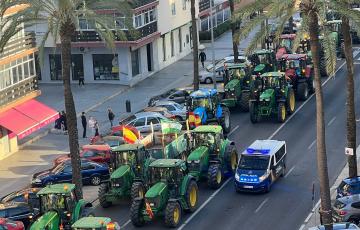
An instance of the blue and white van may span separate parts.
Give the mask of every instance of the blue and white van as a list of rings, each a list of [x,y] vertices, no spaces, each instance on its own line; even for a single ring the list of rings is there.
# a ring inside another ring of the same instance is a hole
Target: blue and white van
[[[284,176],[286,172],[286,145],[285,141],[269,140],[256,140],[242,153],[241,153],[235,176],[235,190],[238,192],[243,191],[260,192],[262,191],[269,192],[272,184],[280,177]]]

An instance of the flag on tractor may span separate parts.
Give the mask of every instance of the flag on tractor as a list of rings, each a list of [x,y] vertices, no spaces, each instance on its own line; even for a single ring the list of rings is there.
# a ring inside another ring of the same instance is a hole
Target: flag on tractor
[[[150,219],[153,219],[154,215],[150,205],[149,203],[145,202],[146,206],[146,213],[149,215]]]
[[[130,144],[132,144],[136,143],[139,139],[139,134],[135,131],[137,130],[130,129],[132,128],[126,127],[124,125],[123,130],[123,137],[124,141]]]
[[[161,120],[161,126],[162,134],[165,134],[180,133],[181,129],[182,129],[182,125],[179,123],[175,121],[167,120]]]

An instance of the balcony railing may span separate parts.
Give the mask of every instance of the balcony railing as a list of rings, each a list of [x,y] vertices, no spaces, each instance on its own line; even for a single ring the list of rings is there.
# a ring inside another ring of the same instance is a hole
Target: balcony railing
[[[157,21],[155,21],[136,30],[139,32],[134,35],[129,33],[129,31],[124,31],[125,34],[127,38],[127,41],[135,41],[148,36],[156,32],[157,32]],[[75,36],[73,38],[72,42],[91,42],[102,41],[101,36],[95,31],[91,30],[88,30],[84,31],[77,31]],[[117,36],[114,31],[116,41],[124,41],[119,37]]]
[[[8,104],[13,101],[22,97],[34,91],[39,89],[38,86],[37,75],[33,77],[29,78],[11,86],[5,89],[0,91],[0,107]]]
[[[3,50],[0,54],[0,59],[12,55],[16,54],[28,49],[33,48],[36,46],[35,37],[35,33],[31,32],[32,33],[26,33],[24,37],[22,37],[15,39],[9,41],[6,45]]]

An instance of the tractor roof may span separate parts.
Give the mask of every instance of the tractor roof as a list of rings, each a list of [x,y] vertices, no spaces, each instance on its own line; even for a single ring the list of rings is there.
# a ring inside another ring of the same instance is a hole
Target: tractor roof
[[[262,49],[261,50],[257,50],[253,53],[258,55],[265,54],[269,54],[273,52],[272,50]]]
[[[285,54],[280,58],[287,60],[299,60],[303,59],[302,60],[306,59],[307,55],[305,54]]]
[[[42,189],[36,194],[38,195],[55,194],[67,194],[74,190],[75,188],[75,184],[64,183],[62,184],[58,184],[48,185]]]
[[[261,77],[281,77],[285,75],[285,73],[283,72],[268,72],[263,74],[262,73]]]
[[[257,140],[253,142],[242,154],[249,155],[273,155],[282,147],[286,145],[285,141],[269,140]]]
[[[296,38],[296,34],[281,34],[280,37],[282,39],[292,39],[292,40]]]
[[[142,144],[122,144],[124,145],[117,146],[112,149],[113,152],[117,152],[130,151],[135,151],[144,147],[144,145]]]
[[[244,63],[226,63],[226,68],[229,69],[234,69],[245,68],[248,66]]]
[[[160,159],[153,161],[150,165],[150,167],[167,167],[165,168],[173,167],[177,167],[181,165],[184,161],[180,159]]]
[[[79,228],[83,229],[84,228],[95,229],[102,228],[106,228],[107,224],[111,222],[111,218],[105,217],[84,217],[76,221],[72,226],[72,228]]]
[[[329,20],[331,21],[327,21],[326,24],[341,24],[342,22],[342,20]]]
[[[208,98],[214,96],[216,93],[217,95],[217,90],[213,89],[209,89],[204,88],[197,90],[190,94],[191,97],[194,98]]]
[[[191,132],[202,133],[204,132],[209,133],[222,133],[222,127],[218,125],[202,125],[197,127]]]
[[[107,151],[111,150],[111,149],[109,145],[83,145],[82,148],[84,150],[94,150],[103,151]]]

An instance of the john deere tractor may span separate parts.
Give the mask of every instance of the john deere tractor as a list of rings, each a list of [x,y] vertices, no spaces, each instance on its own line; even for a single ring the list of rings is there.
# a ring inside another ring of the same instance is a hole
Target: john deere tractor
[[[119,201],[123,198],[131,197],[133,199],[137,197],[143,197],[146,187],[146,183],[148,175],[147,171],[148,167],[152,161],[143,144],[125,144],[115,147],[112,151],[111,167],[112,173],[111,171],[110,181],[101,184],[99,188],[98,194],[100,205],[104,208],[111,206],[113,202]]]
[[[83,217],[74,223],[71,227],[72,230],[95,230],[93,229],[100,230],[120,230],[120,225],[119,227],[118,223],[112,221],[111,218],[105,217]]]
[[[253,75],[255,75],[259,76],[264,73],[273,71],[277,71],[277,64],[275,52],[273,50],[261,49],[263,50],[258,50],[253,53],[253,54],[249,56],[249,59],[254,67],[253,71]]]
[[[229,109],[225,104],[221,102],[220,97],[216,89],[200,89],[190,94],[189,102],[187,103],[188,107],[189,115],[188,113],[189,119],[189,124],[190,128],[194,128],[200,125],[211,124],[217,124],[221,125],[226,133],[230,132],[231,127],[230,118],[230,113]]]
[[[93,216],[92,211],[92,204],[82,199],[78,199],[75,192],[75,184],[55,184],[53,185],[49,185],[42,189],[37,193],[40,199],[40,210],[41,216],[31,225],[30,230],[48,229],[48,230],[71,229],[71,225],[81,218],[88,216]]]
[[[149,182],[151,186],[143,198],[139,197],[133,200],[130,211],[130,215],[133,225],[138,227],[143,225],[147,222],[151,221],[157,217],[163,217],[166,226],[171,227],[176,227],[180,223],[183,211],[189,212],[193,212],[197,209],[198,203],[198,187],[195,179],[189,173],[188,175],[185,161],[178,159],[160,159],[151,163],[149,169],[150,177]]]
[[[225,97],[221,102],[229,108],[233,108],[238,106],[242,111],[249,111],[250,87],[250,83],[252,71],[248,65],[244,64],[229,64],[226,66],[227,72],[226,76],[229,82],[225,86]]]
[[[291,85],[286,81],[285,77],[285,73],[281,72],[268,72],[255,79],[253,82],[252,93],[252,97],[250,100],[250,119],[252,123],[256,123],[263,117],[267,117],[276,116],[279,122],[285,122],[288,113],[290,114],[294,112],[295,108],[295,95]]]

